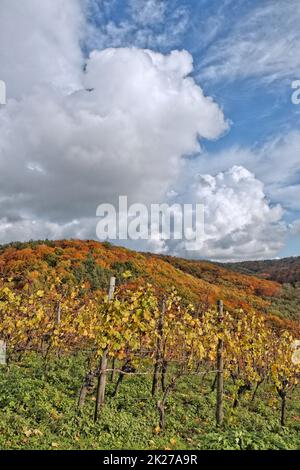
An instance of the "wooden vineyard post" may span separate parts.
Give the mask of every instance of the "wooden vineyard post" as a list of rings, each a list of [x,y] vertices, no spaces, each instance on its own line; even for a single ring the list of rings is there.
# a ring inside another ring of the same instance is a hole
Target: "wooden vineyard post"
[[[110,280],[109,290],[108,295],[108,300],[111,301],[113,300],[115,289],[116,279],[115,277],[111,277]]]
[[[105,400],[105,393],[107,373],[108,359],[108,348],[106,348],[101,358],[100,363],[100,367],[98,379],[96,399],[95,412],[94,421],[96,422],[98,418],[100,412],[103,407]],[[115,277],[110,277],[110,283],[108,295],[108,301],[112,301],[114,294],[116,281]]]
[[[59,301],[57,305],[56,318],[56,324],[59,325],[60,325],[61,321],[61,304]]]
[[[0,365],[7,365],[7,360],[6,356],[7,348],[6,342],[4,340],[0,340]]]
[[[162,363],[162,347],[163,335],[164,319],[166,307],[166,302],[163,298],[162,307],[160,311],[160,315],[158,320],[157,331],[158,335],[156,349],[156,354],[153,374],[152,385],[152,394],[153,398],[156,394],[158,389],[158,383],[159,373],[161,369]]]
[[[216,395],[216,422],[217,426],[222,426],[223,422],[224,415],[223,408],[223,396],[224,386],[223,353],[223,339],[219,337],[217,348],[217,372]],[[222,332],[223,314],[223,301],[218,299],[217,306],[218,320],[219,328],[219,332]]]

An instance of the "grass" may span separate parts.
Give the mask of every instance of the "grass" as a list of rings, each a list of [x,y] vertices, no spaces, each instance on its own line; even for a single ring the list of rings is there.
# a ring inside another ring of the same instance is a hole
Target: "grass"
[[[79,413],[76,406],[78,394],[84,375],[84,366],[85,358],[81,356],[53,360],[46,365],[41,357],[35,354],[30,354],[23,358],[21,363],[12,363],[7,367],[0,367],[0,449],[66,449],[70,450],[99,449],[106,450],[127,449],[198,450],[207,449],[256,449],[300,449],[300,411],[299,390],[296,390],[288,402],[288,418],[286,427],[282,428],[279,423],[279,402],[275,393],[269,385],[262,387],[254,402],[246,395],[238,409],[233,411],[230,385],[226,384],[224,429],[218,430],[215,426],[215,393],[211,391],[211,378],[202,383],[199,377],[187,377],[181,380],[176,390],[169,398],[166,417],[166,429],[162,434],[157,427],[158,417],[155,403],[150,394],[150,385],[148,377],[134,376],[126,378],[117,397],[111,398],[112,384],[108,385],[107,401],[100,420],[97,424],[93,424],[94,396],[90,394],[83,411]]]

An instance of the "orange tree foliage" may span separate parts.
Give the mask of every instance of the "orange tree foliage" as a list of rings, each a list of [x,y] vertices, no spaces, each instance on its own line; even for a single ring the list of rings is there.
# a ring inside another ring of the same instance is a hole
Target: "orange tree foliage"
[[[10,277],[14,279],[16,287],[21,287],[28,282],[44,289],[50,278],[59,277],[64,284],[68,284],[73,287],[83,284],[94,291],[105,288],[111,274],[121,279],[125,271],[132,271],[132,276],[130,280],[132,288],[150,283],[158,290],[166,290],[172,284],[187,304],[191,302],[197,307],[204,311],[214,304],[218,298],[222,298],[230,310],[241,308],[247,310],[251,308],[264,313],[272,313],[270,299],[279,294],[281,287],[277,283],[238,273],[229,270],[218,264],[202,261],[189,261],[177,258],[139,253],[105,243],[89,241],[68,240],[70,241],[55,241],[31,242],[24,244],[16,243],[6,246],[0,247],[0,277],[6,280]]]

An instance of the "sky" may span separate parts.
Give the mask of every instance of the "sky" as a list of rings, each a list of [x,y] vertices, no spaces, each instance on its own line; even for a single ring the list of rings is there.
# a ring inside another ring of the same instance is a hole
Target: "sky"
[[[184,241],[152,239],[123,242],[130,248],[196,258],[223,260],[261,259],[300,255],[300,106],[292,102],[292,83],[300,78],[300,1],[293,0],[42,0],[12,0],[0,0],[0,79],[7,84],[7,102],[0,109],[0,243],[29,239],[96,238],[96,209],[101,202],[117,205],[119,195],[127,195],[130,203],[203,204],[205,212],[204,241],[189,252]]]

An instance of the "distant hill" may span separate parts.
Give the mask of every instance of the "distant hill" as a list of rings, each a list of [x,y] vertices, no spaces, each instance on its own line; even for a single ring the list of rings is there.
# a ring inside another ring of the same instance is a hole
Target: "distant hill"
[[[229,268],[237,272],[248,275],[254,275],[266,279],[272,280],[282,284],[287,283],[294,284],[300,281],[300,257],[288,257],[288,258],[258,261],[249,261],[234,263],[228,263],[221,265],[227,268]]]
[[[214,304],[218,298],[223,299],[226,307],[232,309],[238,308],[249,309],[272,313],[272,301],[281,294],[281,286],[276,282],[257,278],[252,275],[243,274],[217,264],[204,261],[190,261],[174,257],[135,252],[106,243],[101,243],[94,241],[62,240],[64,241],[43,241],[23,243],[14,243],[0,247],[0,281],[10,278],[14,281],[16,288],[20,288],[27,283],[37,283],[42,286],[54,280],[57,276],[65,283],[72,285],[84,285],[91,290],[103,289],[107,287],[111,274],[115,275],[120,282],[124,282],[124,273],[130,273],[130,277],[126,282],[130,285],[150,283],[159,290],[166,290],[174,286],[186,302],[191,301],[201,309],[205,309]]]

